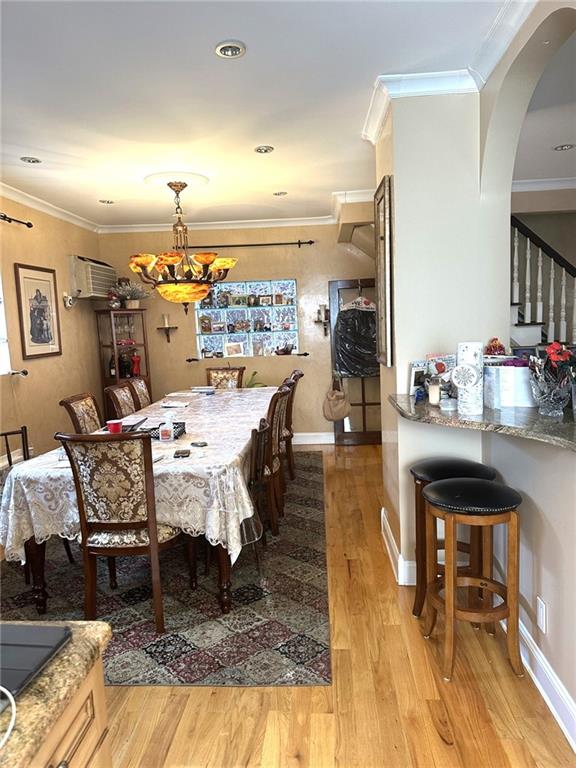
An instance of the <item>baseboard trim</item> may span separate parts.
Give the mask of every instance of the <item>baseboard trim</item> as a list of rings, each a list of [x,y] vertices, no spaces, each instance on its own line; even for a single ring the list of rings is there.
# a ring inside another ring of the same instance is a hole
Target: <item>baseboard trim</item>
[[[416,582],[416,565],[415,561],[406,560],[399,551],[387,518],[386,510],[383,506],[381,509],[381,531],[383,540],[394,572],[395,578],[398,584],[404,586],[413,586]]]
[[[540,649],[524,623],[520,620],[519,627],[521,657],[525,667],[530,676],[569,743],[572,749],[576,754],[576,703]],[[499,622],[506,633],[506,620]]]
[[[299,432],[294,433],[293,444],[298,445],[311,445],[330,444],[334,444],[334,432],[317,432],[311,433],[305,432],[299,433]]]

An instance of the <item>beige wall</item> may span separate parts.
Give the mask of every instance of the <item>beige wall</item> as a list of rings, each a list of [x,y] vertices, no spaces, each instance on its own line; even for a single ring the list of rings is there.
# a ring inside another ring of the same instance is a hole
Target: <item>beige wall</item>
[[[397,391],[396,380],[396,368],[380,366],[380,381],[382,412],[382,441],[384,485],[386,493],[385,506],[385,513],[394,538],[399,549],[401,545],[401,537],[399,511],[398,432],[396,412],[388,401],[388,396]],[[378,186],[384,175],[394,175],[394,137],[392,111],[390,110],[386,118],[381,135],[375,147],[376,184]],[[393,256],[397,259],[397,252]]]
[[[532,214],[520,213],[516,215],[523,222],[570,263],[576,266],[576,212],[566,213],[546,213]]]
[[[559,189],[555,190],[533,191],[512,192],[511,206],[512,212],[516,214],[521,213],[572,212],[576,212],[576,189]]]
[[[292,278],[297,279],[300,351],[310,353],[308,357],[289,357],[237,358],[238,363],[246,366],[246,376],[257,370],[259,380],[271,385],[278,385],[296,366],[303,370],[305,377],[300,383],[295,405],[294,423],[296,432],[332,432],[332,425],[322,417],[322,401],[331,381],[330,337],[325,337],[321,326],[313,322],[320,303],[328,303],[328,283],[329,279],[364,278],[374,276],[374,261],[344,244],[337,244],[337,226],[327,226],[191,231],[190,240],[204,244],[276,242],[313,239],[315,245],[302,247],[240,248],[219,252],[239,258],[230,279],[240,280]],[[156,295],[145,302],[151,359],[152,388],[155,399],[177,389],[205,383],[205,368],[211,365],[221,365],[227,362],[209,360],[190,364],[185,362],[186,358],[196,356],[195,317],[192,307],[187,317],[180,305],[170,304]],[[119,274],[130,275],[126,261],[133,252],[162,252],[170,246],[171,232],[112,234],[100,236],[100,258],[116,267]],[[169,345],[163,333],[156,330],[165,312],[170,312],[171,324],[178,325]]]
[[[69,290],[69,255],[76,253],[91,257],[98,257],[97,234],[6,199],[0,199],[1,209],[10,216],[34,222],[33,228],[29,229],[17,224],[1,224],[1,266],[12,368],[17,370],[25,368],[29,371],[28,377],[0,376],[0,424],[2,431],[27,424],[31,444],[37,453],[54,448],[53,434],[60,429],[70,429],[68,414],[57,404],[62,397],[85,391],[100,392],[100,380],[95,351],[95,320],[91,302],[80,302],[71,310],[65,310],[61,299],[63,292]],[[15,262],[51,268],[56,271],[63,355],[31,360],[23,360],[21,346],[14,271]]]

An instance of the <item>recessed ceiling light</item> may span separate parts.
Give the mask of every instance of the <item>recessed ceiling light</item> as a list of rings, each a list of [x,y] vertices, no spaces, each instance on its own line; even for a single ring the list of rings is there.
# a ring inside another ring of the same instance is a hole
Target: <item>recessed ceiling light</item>
[[[42,162],[39,158],[31,156],[23,156],[19,159],[23,162],[29,164],[39,164]]]
[[[544,40],[542,44],[544,45],[548,45],[550,44],[550,40]]]
[[[226,40],[219,43],[215,48],[215,52],[219,57],[229,59],[238,58],[244,55],[246,51],[246,47],[244,43],[238,40]]]
[[[266,154],[270,153],[274,151],[274,147],[269,145],[260,145],[256,147],[255,147],[254,151],[257,153],[262,154]]]
[[[207,176],[197,173],[174,170],[155,173],[149,175],[144,178],[144,182],[147,184],[164,186],[170,182],[179,181],[184,182],[189,186],[202,186],[208,184],[209,180]]]
[[[279,197],[288,195],[288,192],[286,191],[276,191],[278,192],[273,192],[272,194]]]
[[[115,203],[115,201],[114,200],[106,199],[99,199],[98,202],[105,205],[111,205]]]
[[[555,152],[556,151],[567,151],[575,148],[576,145],[569,143],[565,143],[567,144],[562,144],[554,147]]]

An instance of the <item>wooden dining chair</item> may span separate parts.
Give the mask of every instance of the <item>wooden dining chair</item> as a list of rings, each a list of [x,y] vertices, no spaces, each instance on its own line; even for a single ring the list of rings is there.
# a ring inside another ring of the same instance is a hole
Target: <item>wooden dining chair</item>
[[[270,524],[270,530],[275,535],[279,533],[278,518],[283,516],[284,504],[284,481],[282,473],[281,447],[282,437],[285,422],[287,405],[290,394],[290,386],[281,386],[271,399],[266,419],[270,426],[270,438],[268,442],[268,447],[266,463],[267,470],[271,477],[269,502]]]
[[[145,379],[141,377],[130,378],[127,383],[138,411],[150,405],[152,401],[148,385]]]
[[[115,419],[121,419],[132,414],[138,409],[129,384],[116,384],[105,388],[104,392]]]
[[[208,386],[213,386],[217,389],[238,389],[242,387],[243,375],[246,369],[244,365],[237,367],[210,367],[206,369],[207,379]]]
[[[290,386],[290,396],[287,404],[285,422],[282,439],[283,447],[283,454],[286,458],[288,469],[290,480],[295,480],[295,466],[292,443],[294,435],[293,430],[293,406],[297,387],[299,380],[305,375],[301,370],[295,369],[289,378],[285,379],[281,386]]]
[[[3,454],[4,464],[0,470],[0,498],[1,498],[4,486],[9,473],[15,462],[15,453],[11,448],[10,443],[10,439],[20,437],[21,461],[27,461],[30,457],[27,426],[22,426],[17,430],[0,432],[0,438],[4,444],[4,449],[5,453]],[[74,559],[72,553],[69,542],[65,539],[62,539],[63,545],[70,563],[74,563]],[[30,565],[27,559],[23,566],[24,577],[26,585],[30,584]]]
[[[93,395],[89,393],[83,393],[60,400],[59,405],[64,407],[68,413],[72,422],[74,430],[76,434],[88,434],[100,429],[103,425],[99,407]]]
[[[264,546],[266,545],[266,527],[270,525],[270,507],[276,505],[272,485],[272,478],[267,464],[270,436],[270,426],[264,417],[260,422],[258,428],[251,431],[251,446],[248,488],[257,513],[264,527],[264,531],[262,539]]]
[[[54,437],[61,441],[70,460],[75,484],[80,521],[85,580],[85,618],[90,621],[96,618],[97,598],[96,587],[97,557],[149,556],[151,566],[153,599],[156,629],[158,633],[163,633],[165,628],[159,564],[159,552],[185,539],[190,571],[190,584],[193,589],[196,585],[196,569],[195,540],[174,526],[157,523],[150,434],[144,433],[128,433],[96,435],[77,435],[58,433]]]

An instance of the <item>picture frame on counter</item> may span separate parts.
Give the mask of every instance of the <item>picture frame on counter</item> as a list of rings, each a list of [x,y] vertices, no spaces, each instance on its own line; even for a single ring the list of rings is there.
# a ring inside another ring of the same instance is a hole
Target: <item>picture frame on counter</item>
[[[419,361],[414,361],[410,364],[409,385],[409,393],[412,397],[415,395],[417,388],[425,386],[425,378],[428,371],[428,361],[424,360]]]
[[[61,355],[62,351],[56,276],[56,270],[18,263],[14,265],[22,350],[23,359],[32,359]]]

